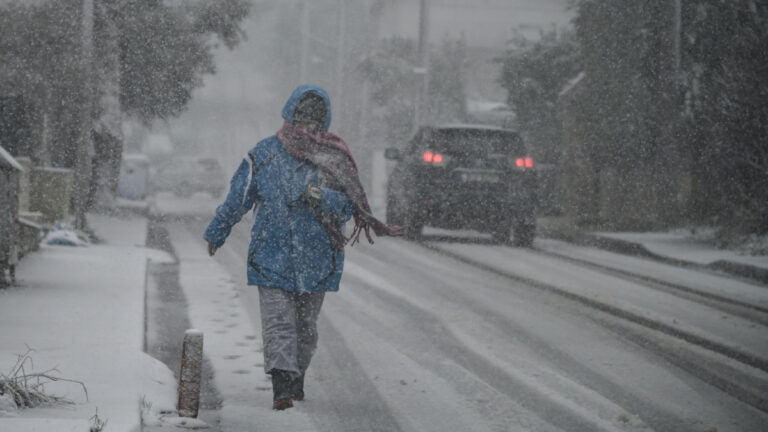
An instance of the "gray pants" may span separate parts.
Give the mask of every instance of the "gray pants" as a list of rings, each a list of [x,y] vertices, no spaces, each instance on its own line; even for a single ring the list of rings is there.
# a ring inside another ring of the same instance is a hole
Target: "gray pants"
[[[286,370],[296,375],[303,375],[306,371],[317,346],[318,336],[316,323],[324,298],[324,292],[301,294],[291,293],[278,288],[259,287],[265,372],[269,373],[272,369]]]

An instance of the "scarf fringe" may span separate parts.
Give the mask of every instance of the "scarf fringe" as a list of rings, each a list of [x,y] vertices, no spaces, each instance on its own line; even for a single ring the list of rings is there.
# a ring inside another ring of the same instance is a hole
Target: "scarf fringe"
[[[351,235],[347,240],[350,246],[353,246],[360,241],[360,236],[364,233],[370,244],[375,244],[371,230],[377,237],[386,236],[391,236],[395,237],[404,235],[404,228],[399,226],[387,225],[367,214],[355,214],[355,227]]]

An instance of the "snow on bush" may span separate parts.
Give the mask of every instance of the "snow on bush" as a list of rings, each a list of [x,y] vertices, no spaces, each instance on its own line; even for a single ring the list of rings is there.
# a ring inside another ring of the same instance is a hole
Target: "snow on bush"
[[[49,245],[74,246],[88,246],[90,242],[87,235],[79,231],[76,231],[71,225],[59,222],[56,222],[48,233],[43,239],[43,243]]]

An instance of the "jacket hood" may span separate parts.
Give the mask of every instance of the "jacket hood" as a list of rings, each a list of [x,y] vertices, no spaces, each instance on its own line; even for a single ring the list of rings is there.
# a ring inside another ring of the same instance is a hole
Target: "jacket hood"
[[[326,111],[326,116],[321,129],[324,132],[329,130],[331,119],[331,108],[330,99],[326,91],[322,87],[311,85],[301,85],[294,90],[288,99],[282,111],[282,118],[288,123],[293,124],[295,111],[300,100],[308,93],[313,93],[321,97],[325,103]]]

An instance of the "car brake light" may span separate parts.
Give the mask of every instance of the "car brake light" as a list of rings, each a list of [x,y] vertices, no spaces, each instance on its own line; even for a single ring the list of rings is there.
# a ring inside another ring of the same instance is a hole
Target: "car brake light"
[[[422,154],[422,158],[424,162],[429,163],[438,164],[442,164],[445,160],[444,156],[442,154],[433,152],[428,150]]]
[[[525,157],[523,158],[516,158],[515,162],[515,166],[518,168],[533,168],[534,164],[533,158],[529,157]]]

